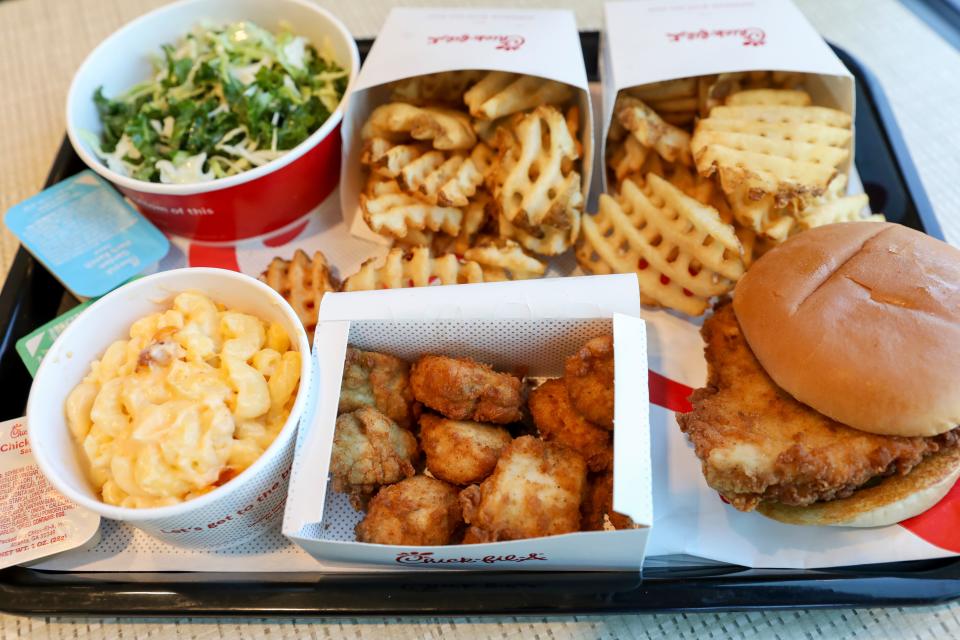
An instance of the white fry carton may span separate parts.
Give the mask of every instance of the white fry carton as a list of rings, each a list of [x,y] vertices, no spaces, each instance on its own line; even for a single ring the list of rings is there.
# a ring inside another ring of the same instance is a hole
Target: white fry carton
[[[605,146],[616,98],[621,90],[661,81],[720,73],[769,70],[816,74],[803,83],[815,104],[835,108],[853,115],[855,95],[852,75],[791,0],[745,0],[741,2],[679,3],[668,0],[634,0],[605,3],[605,29],[602,42],[603,110],[601,121],[600,158],[605,158]],[[603,191],[607,191],[607,171],[601,171]],[[846,170],[848,174],[853,162],[853,145]]]
[[[586,199],[591,180],[593,163],[593,118],[587,77],[574,14],[567,10],[468,9],[437,8],[423,9],[395,8],[389,14],[360,70],[342,126],[342,164],[340,186],[341,207],[346,224],[355,236],[387,245],[392,241],[371,231],[360,214],[359,197],[366,179],[360,161],[362,146],[360,130],[375,107],[390,101],[389,83],[402,79],[439,72],[459,70],[496,70],[542,77],[571,85],[579,90],[580,122],[579,134],[583,145],[582,173],[582,192]]]
[[[282,532],[319,560],[363,566],[514,570],[640,570],[653,516],[646,358],[646,327],[641,319],[636,276],[618,275],[329,294],[322,301],[314,351],[320,373],[315,379],[316,409],[300,433]],[[363,349],[386,352],[411,361],[425,354],[467,356],[505,371],[527,366],[530,378],[562,376],[564,360],[589,339],[613,331],[615,363],[614,510],[631,516],[638,528],[627,530],[582,532],[548,537],[474,545],[407,547],[355,542],[354,527],[364,515],[354,510],[345,495],[334,492],[327,481],[345,353],[348,343]]]

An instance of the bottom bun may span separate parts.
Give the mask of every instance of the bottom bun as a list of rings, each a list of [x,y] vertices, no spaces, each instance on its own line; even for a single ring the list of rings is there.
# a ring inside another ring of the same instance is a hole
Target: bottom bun
[[[801,525],[820,525],[858,527],[875,527],[891,525],[923,513],[938,503],[950,490],[960,477],[960,447],[951,447],[929,457],[904,476],[896,475],[885,478],[876,485],[858,490],[847,498],[816,503],[806,506],[791,506],[778,503],[761,503],[756,510],[763,515],[788,524]]]

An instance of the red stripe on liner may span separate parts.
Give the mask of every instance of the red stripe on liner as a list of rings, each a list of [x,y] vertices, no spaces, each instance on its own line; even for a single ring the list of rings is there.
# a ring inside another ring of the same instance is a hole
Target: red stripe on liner
[[[192,267],[215,267],[240,272],[235,246],[214,246],[191,243],[188,250],[188,264]]]
[[[927,511],[914,517],[903,521],[899,524],[927,542],[936,546],[960,554],[960,537],[957,533],[960,529],[960,483],[957,483],[940,502]]]
[[[693,390],[687,386],[672,380],[649,369],[648,374],[649,397],[651,402],[669,410],[680,413],[685,413],[691,411],[692,407],[688,399]]]
[[[264,240],[263,244],[268,247],[278,247],[286,244],[300,235],[304,230],[310,220],[304,220],[302,223],[297,225],[292,229]]]

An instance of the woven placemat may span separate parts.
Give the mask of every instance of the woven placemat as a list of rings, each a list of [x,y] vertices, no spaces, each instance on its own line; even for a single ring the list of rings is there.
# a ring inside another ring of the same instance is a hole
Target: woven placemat
[[[551,618],[415,619],[378,619],[296,622],[258,620],[160,620],[29,618],[0,615],[0,638],[239,638],[457,638],[710,638],[733,637],[803,639],[818,637],[960,638],[960,604],[937,607],[910,609]],[[797,0],[803,10],[824,36],[847,49],[878,76],[886,91],[946,236],[953,244],[960,244],[960,87],[960,55],[900,4],[892,0]],[[74,69],[99,41],[122,24],[159,4],[160,0],[9,0],[0,3],[0,137],[5,150],[0,156],[0,212],[39,190],[64,135],[63,104]],[[388,0],[326,0],[323,4],[334,11],[358,37],[375,35],[391,4]],[[599,29],[602,25],[602,3],[594,0],[483,0],[485,6],[565,7],[575,9],[580,29]],[[18,245],[4,228],[0,245],[0,273],[6,273]],[[475,4],[468,0],[442,0],[421,5],[448,6]]]

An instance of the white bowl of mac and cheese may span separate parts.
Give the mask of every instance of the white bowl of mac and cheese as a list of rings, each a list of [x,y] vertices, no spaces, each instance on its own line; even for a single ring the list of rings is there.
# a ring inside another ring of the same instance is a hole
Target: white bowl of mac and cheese
[[[311,369],[308,338],[294,311],[276,292],[252,277],[221,269],[191,268],[163,272],[129,283],[95,302],[66,329],[45,356],[32,387],[27,412],[29,436],[38,465],[51,484],[71,500],[107,518],[124,521],[176,546],[211,549],[237,544],[272,528],[283,511],[297,425],[306,408]]]

